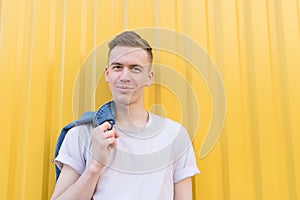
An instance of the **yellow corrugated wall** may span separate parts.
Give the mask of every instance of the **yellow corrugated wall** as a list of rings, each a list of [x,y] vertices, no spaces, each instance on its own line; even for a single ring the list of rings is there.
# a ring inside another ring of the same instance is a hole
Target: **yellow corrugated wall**
[[[85,61],[97,46],[125,29],[142,29],[146,27],[155,27],[174,31],[187,36],[201,46],[219,71],[224,84],[226,115],[224,126],[219,139],[213,149],[208,155],[200,157],[199,153],[212,116],[212,100],[205,81],[216,81],[211,77],[201,77],[187,61],[171,53],[157,51],[156,62],[170,67],[188,81],[196,96],[200,113],[200,119],[195,137],[193,141],[198,165],[202,173],[194,178],[194,199],[201,200],[255,200],[295,200],[300,198],[300,33],[300,0],[226,0],[222,1],[196,0],[101,0],[0,0],[0,106],[1,110],[0,121],[1,127],[0,150],[0,199],[49,199],[54,187],[54,167],[52,161],[56,139],[61,128],[76,117],[87,108],[95,108],[110,98],[107,87],[100,88],[96,84],[96,92],[89,87],[97,79],[90,70],[79,81],[83,86],[79,90],[94,94],[93,98],[87,95],[74,94],[78,75]],[[180,121],[180,99],[166,87],[156,84],[153,88],[146,91],[145,105],[150,108],[156,103],[163,105],[167,116]],[[156,72],[160,79],[168,78],[158,68]],[[78,102],[76,113],[73,107],[74,102]],[[98,83],[104,84],[103,76]],[[190,53],[197,56],[197,52]]]

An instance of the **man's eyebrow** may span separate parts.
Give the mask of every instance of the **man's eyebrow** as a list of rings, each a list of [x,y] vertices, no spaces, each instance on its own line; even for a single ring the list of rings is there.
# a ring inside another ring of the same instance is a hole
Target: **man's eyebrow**
[[[109,65],[124,65],[122,63],[114,62],[113,62]]]
[[[136,64],[132,64],[134,65],[130,65],[130,67],[139,67],[144,68],[144,66],[142,65]]]
[[[128,66],[132,68],[133,67],[139,67],[144,68],[144,66],[142,65],[137,64],[133,64]],[[117,62],[113,62],[109,65],[119,65],[123,66],[124,64]]]

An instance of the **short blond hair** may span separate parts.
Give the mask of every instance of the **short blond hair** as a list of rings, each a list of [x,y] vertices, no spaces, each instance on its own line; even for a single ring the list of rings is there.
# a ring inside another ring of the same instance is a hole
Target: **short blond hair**
[[[109,50],[108,55],[110,55],[111,50],[117,46],[121,46],[134,47],[141,48],[147,51],[148,54],[150,59],[150,63],[152,63],[153,59],[152,49],[148,42],[139,35],[136,33],[132,31],[126,31],[118,35],[108,44]]]

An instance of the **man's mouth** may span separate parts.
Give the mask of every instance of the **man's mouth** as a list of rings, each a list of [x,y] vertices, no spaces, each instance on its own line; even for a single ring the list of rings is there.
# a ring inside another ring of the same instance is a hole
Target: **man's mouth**
[[[134,89],[132,86],[120,85],[115,86],[120,89]]]
[[[130,86],[121,85],[117,85],[116,87],[119,91],[123,93],[126,93],[130,92],[131,94],[131,92],[134,88]]]

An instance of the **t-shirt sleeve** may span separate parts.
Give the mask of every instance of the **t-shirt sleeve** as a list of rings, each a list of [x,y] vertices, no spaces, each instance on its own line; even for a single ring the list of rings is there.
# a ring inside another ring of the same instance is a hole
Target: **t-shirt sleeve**
[[[179,137],[180,138],[180,144],[185,143],[180,149],[181,154],[174,164],[174,176],[173,174],[174,183],[176,183],[186,178],[191,177],[195,175],[200,173],[200,172],[197,166],[194,152],[192,144],[190,141],[189,137],[185,129],[182,131],[183,136]]]
[[[183,155],[176,161],[175,166],[174,179],[174,183],[176,183],[188,177],[191,177],[195,175],[200,173],[200,172],[196,164],[195,156],[194,153],[192,145],[191,145]]]
[[[69,130],[62,144],[58,155],[55,160],[55,164],[61,169],[63,165],[67,165],[73,168],[78,174],[82,174],[85,168],[86,160],[84,150],[85,152],[85,148],[82,144],[82,140],[80,136],[80,131],[82,131],[80,126],[73,128]]]

